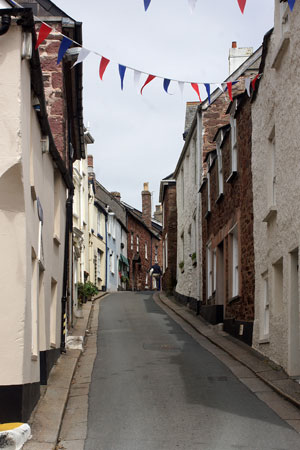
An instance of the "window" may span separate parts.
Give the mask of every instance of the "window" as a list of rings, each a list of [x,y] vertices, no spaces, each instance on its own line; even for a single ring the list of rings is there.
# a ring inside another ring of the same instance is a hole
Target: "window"
[[[155,249],[155,263],[159,262],[158,261],[158,247],[156,244]]]
[[[148,275],[148,271],[146,274],[145,285],[146,289],[148,286],[148,280],[149,276]]]
[[[211,210],[211,194],[210,177],[210,173],[208,170],[207,177],[207,212],[208,214]]]
[[[274,129],[271,134],[270,139],[269,137],[270,157],[270,178],[269,176],[270,191],[269,202],[270,206],[275,206],[276,204],[276,155],[275,134],[275,129]]]
[[[101,277],[101,253],[99,249],[97,251],[97,278],[100,279]]]
[[[112,217],[109,213],[108,217],[107,230],[107,231],[110,236],[112,232]]]
[[[134,240],[134,234],[135,233],[131,232],[131,250],[133,250]]]
[[[224,188],[223,184],[223,166],[222,155],[221,144],[223,136],[222,132],[219,140],[218,138],[217,145],[217,153],[218,173],[218,187],[219,195],[220,197],[223,193]]]
[[[213,252],[213,282],[212,291],[214,292],[216,291],[217,281],[217,256],[216,249],[214,249]]]
[[[145,245],[145,259],[148,259],[148,246],[146,242]]]
[[[137,236],[136,241],[137,249],[137,253],[139,253],[139,236]]]
[[[232,298],[233,298],[239,295],[239,259],[238,238],[238,232],[237,227],[236,225],[231,233],[232,241]]]
[[[57,309],[58,301],[57,282],[52,277],[51,280],[51,296],[50,317],[50,346],[55,349],[57,341],[56,337],[56,331]]]
[[[274,315],[279,315],[282,313],[283,309],[283,258],[281,258],[274,264],[273,265],[273,304],[272,311]]]
[[[207,296],[208,300],[212,295],[213,277],[213,264],[212,257],[211,244],[210,242],[207,246]]]
[[[55,170],[54,175],[54,235],[56,235],[59,239],[60,237],[60,210],[61,206],[60,197],[60,178],[59,174],[57,170]]]
[[[165,272],[168,267],[168,236],[166,233],[165,238],[163,244],[163,271]]]
[[[231,167],[232,173],[237,172],[237,137],[236,120],[233,114],[232,114],[230,118],[231,132]],[[234,112],[236,108],[236,101],[235,103]]]
[[[110,254],[110,271],[113,275],[115,272],[115,256],[113,251],[111,251]]]
[[[98,209],[97,212],[97,234],[101,235],[101,213]]]
[[[263,277],[263,322],[262,326],[263,336],[265,338],[269,336],[269,322],[270,318],[269,297],[269,291],[268,274],[266,273]]]

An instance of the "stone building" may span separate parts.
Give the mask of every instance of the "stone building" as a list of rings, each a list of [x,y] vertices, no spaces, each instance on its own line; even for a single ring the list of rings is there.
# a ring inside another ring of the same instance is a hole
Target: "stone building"
[[[202,266],[199,262],[203,260],[202,253],[202,218],[201,201],[199,189],[206,173],[206,166],[205,159],[207,154],[215,148],[214,136],[219,128],[229,123],[229,118],[227,111],[230,100],[227,92],[217,88],[210,96],[210,104],[208,99],[197,106],[196,111],[191,122],[190,108],[195,109],[195,104],[187,105],[187,123],[185,127],[184,138],[185,142],[174,173],[174,177],[176,181],[177,213],[178,220],[177,227],[177,284],[175,294],[178,300],[188,305],[199,313],[201,304],[203,288],[202,283]],[[245,90],[244,78],[257,76],[262,50],[260,48],[245,61],[242,57],[242,63],[229,77],[225,82],[238,82],[232,86],[234,96]],[[244,53],[249,53],[249,48]],[[242,56],[243,52],[237,52]]]
[[[162,290],[172,294],[176,286],[177,266],[177,217],[176,194],[176,182],[171,173],[171,175],[163,179],[160,184],[160,196],[159,200],[162,205],[162,216],[163,214],[162,223],[163,263]]]
[[[162,230],[162,225],[151,217],[151,194],[149,190],[148,183],[144,183],[144,189],[142,192],[142,212],[123,202],[121,203],[126,207],[127,217],[128,241],[128,257],[130,268],[129,289],[141,291],[156,288],[156,280],[148,274],[152,265],[157,262],[162,269],[162,242],[161,238]]]
[[[280,364],[292,376],[300,376],[299,270],[300,224],[299,194],[300,172],[299,146],[300,136],[299,118],[300,102],[299,94],[300,22],[300,4],[296,0],[293,11],[290,11],[287,1],[275,0],[275,28],[265,36],[262,62],[260,70],[263,75],[260,81],[252,105],[253,134],[252,139],[252,159],[254,202],[255,285],[255,302],[254,347],[260,352]]]
[[[0,422],[27,421],[40,396],[40,384],[46,384],[50,370],[60,354],[64,341],[62,326],[62,315],[65,291],[65,270],[68,258],[65,250],[67,233],[66,200],[68,190],[72,190],[72,178],[58,149],[48,121],[39,54],[34,48],[36,40],[32,10],[11,8],[6,14],[7,28],[1,27],[0,84],[0,103],[6,107],[1,109],[0,127],[1,131],[0,154],[0,220],[1,226],[0,243],[1,255],[0,264],[2,303],[2,312],[0,322],[0,344],[1,360],[0,383]],[[2,0],[0,6],[0,16],[4,5]]]
[[[251,346],[254,315],[254,255],[253,232],[253,209],[251,155],[251,104],[247,92],[236,97],[229,107],[230,124],[220,128],[217,133],[215,139],[216,149],[209,152],[206,156],[207,172],[201,186],[202,213],[203,273],[201,314],[210,322],[215,324],[221,322],[225,325],[223,329]]]

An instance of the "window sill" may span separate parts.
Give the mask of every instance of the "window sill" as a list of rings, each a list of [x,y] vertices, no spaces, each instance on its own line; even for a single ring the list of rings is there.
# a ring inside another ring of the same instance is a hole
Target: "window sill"
[[[207,211],[204,217],[206,219],[208,219],[210,217],[211,213],[211,211]]]
[[[263,219],[262,222],[268,223],[272,221],[271,220],[275,219],[277,215],[277,207],[275,206],[271,206],[268,211],[266,215]]]
[[[74,212],[73,213],[73,217],[77,219],[79,218],[78,214]]]
[[[236,179],[237,175],[237,171],[232,171],[228,178],[227,177],[226,183],[231,183]]]
[[[31,357],[31,361],[38,361],[38,356],[34,354],[32,354]]]
[[[99,233],[97,233],[97,237],[102,240],[103,240],[103,236]]]
[[[61,244],[60,238],[55,234],[54,233],[53,240],[55,245],[60,246]]]
[[[265,336],[264,338],[259,339],[258,343],[261,344],[268,344],[270,343],[270,339],[269,336]]]
[[[241,297],[238,295],[235,296],[230,299],[229,298],[228,305],[230,305],[239,301],[240,299],[241,301]]]
[[[224,197],[224,194],[222,193],[220,193],[216,201],[215,200],[215,204],[217,204],[221,202]]]
[[[289,45],[290,41],[290,32],[285,32],[279,44],[273,60],[272,65],[271,67],[277,70],[280,68],[281,64],[281,63]]]

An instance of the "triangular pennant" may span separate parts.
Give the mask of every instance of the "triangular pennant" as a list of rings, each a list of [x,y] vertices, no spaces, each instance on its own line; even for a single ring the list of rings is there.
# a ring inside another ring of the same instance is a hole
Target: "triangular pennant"
[[[188,0],[189,5],[191,12],[194,12],[196,5],[197,0]]]
[[[218,83],[217,86],[223,93],[224,91],[224,87],[222,83]]]
[[[126,66],[120,65],[119,63],[119,72],[121,80],[121,88],[123,91],[124,83],[124,78],[126,70]]]
[[[108,64],[109,64],[110,60],[106,59],[108,58],[102,57],[101,59],[99,71],[100,78],[102,81],[103,77],[103,76]]]
[[[293,11],[293,9],[295,4],[295,0],[288,0],[288,3],[291,11]]]
[[[246,78],[245,79],[245,90],[247,91],[249,98],[251,94],[250,89],[251,83],[251,79],[252,78],[248,77]]]
[[[151,0],[144,0],[144,6],[146,12],[151,2]]]
[[[242,13],[244,13],[245,6],[246,4],[246,0],[238,0],[238,3]]]
[[[146,81],[142,87],[140,92],[141,94],[142,95],[144,87],[152,81],[152,80],[156,77],[152,75],[148,75],[148,77]]]
[[[72,45],[73,41],[68,38],[64,36],[61,42],[58,54],[57,63],[58,64],[60,63],[64,55],[70,46]]]
[[[209,104],[211,103],[211,98],[210,94],[211,90],[210,88],[210,84],[206,83],[204,84],[207,92]]]
[[[134,70],[134,83],[136,87],[137,88],[139,84],[141,76],[141,72],[137,70]]]
[[[252,86],[253,91],[255,91],[256,81],[259,79],[260,75],[261,74],[257,74],[255,78],[253,79],[251,84]]]
[[[231,82],[230,82],[225,83],[227,84],[228,94],[231,101],[233,101],[232,92],[232,87],[233,83]]]
[[[86,49],[87,48],[82,47],[79,53],[77,60],[72,67],[73,67],[78,64],[83,62],[87,57],[90,53],[90,50]]]
[[[167,94],[169,94],[168,91],[168,90],[170,83],[171,80],[169,79],[164,79],[163,84],[164,89]]]
[[[200,103],[201,101],[200,93],[199,91],[199,87],[197,83],[191,83],[192,88],[194,89],[197,94],[199,98]]]
[[[35,49],[37,49],[42,42],[46,39],[52,30],[53,29],[44,23],[43,22],[40,28],[38,38],[36,42]]]
[[[184,86],[184,82],[180,81],[178,81],[178,86],[181,93],[182,96],[183,94]]]

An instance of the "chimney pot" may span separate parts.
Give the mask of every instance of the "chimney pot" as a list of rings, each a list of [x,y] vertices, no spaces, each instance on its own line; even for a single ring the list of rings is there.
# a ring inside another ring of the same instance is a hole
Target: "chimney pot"
[[[120,192],[111,192],[111,194],[116,200],[120,202],[121,200],[121,196]]]
[[[232,43],[232,48],[237,48],[237,43],[238,42],[234,41]]]
[[[144,191],[149,191],[149,184],[150,183],[146,182],[144,184]]]

